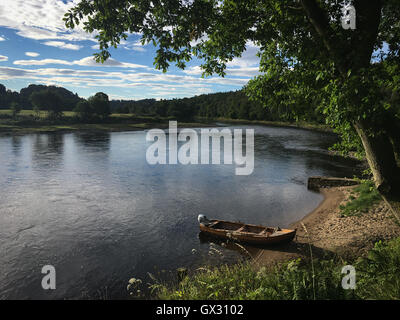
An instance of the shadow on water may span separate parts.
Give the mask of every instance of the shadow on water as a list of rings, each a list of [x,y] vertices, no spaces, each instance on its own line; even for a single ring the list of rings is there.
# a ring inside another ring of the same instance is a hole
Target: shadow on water
[[[263,252],[267,255],[277,253],[279,254],[283,252],[289,254],[295,254],[300,255],[307,258],[310,254],[310,246],[314,257],[321,257],[334,256],[334,253],[325,249],[320,248],[308,243],[301,243],[296,241],[292,241],[269,245],[248,245],[243,243],[239,243],[228,239],[223,239],[209,235],[201,231],[198,236],[201,244],[216,244],[222,249],[227,249],[238,253],[245,258],[257,259],[261,252]]]
[[[215,237],[201,231],[198,235],[199,240],[201,244],[209,244],[213,243],[218,245],[222,248],[230,250],[238,253],[245,257],[249,258],[255,258],[259,252],[263,247],[261,246],[250,246],[245,244],[241,244],[232,240]]]

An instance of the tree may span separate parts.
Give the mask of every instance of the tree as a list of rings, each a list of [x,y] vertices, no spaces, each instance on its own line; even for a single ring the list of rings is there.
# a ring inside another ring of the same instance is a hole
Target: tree
[[[155,67],[166,72],[171,62],[183,69],[192,57],[203,59],[202,67],[205,75],[215,73],[224,76],[227,62],[241,55],[249,41],[259,45],[261,58],[260,69],[263,73],[248,84],[246,90],[252,97],[261,101],[269,108],[288,108],[291,115],[301,118],[314,109],[326,115],[327,121],[346,137],[357,137],[361,142],[378,190],[389,201],[400,196],[400,170],[397,163],[399,146],[400,111],[396,93],[400,86],[399,74],[400,26],[398,19],[400,15],[400,2],[396,0],[351,0],[356,12],[356,29],[344,29],[341,22],[342,10],[347,1],[293,0],[235,0],[215,1],[199,0],[195,1],[123,0],[112,2],[82,0],[65,15],[66,26],[72,28],[83,20],[85,31],[98,33],[100,52],[95,55],[97,61],[104,62],[110,55],[108,47],[117,45],[131,33],[142,33],[142,43],[151,42],[158,46]]]
[[[195,114],[195,110],[192,105],[191,105],[184,99],[175,99],[169,102],[168,111],[168,115],[179,121],[189,121],[193,120]]]
[[[13,118],[15,119],[18,114],[20,113],[21,109],[20,105],[16,102],[12,102],[11,105],[11,109]]]
[[[91,105],[87,100],[83,100],[79,102],[78,102],[76,106],[73,111],[76,112],[77,117],[82,121],[86,121],[90,120],[93,116],[94,114],[94,110]]]
[[[59,119],[62,115],[62,100],[59,95],[55,93],[48,89],[45,89],[41,91],[37,91],[33,92],[30,96],[30,100],[34,107],[38,110],[42,110],[47,111],[49,118],[54,119]]]
[[[19,96],[18,92],[10,91],[12,90],[6,89],[6,87],[4,85],[0,84],[0,109],[8,109],[11,107],[12,103],[19,103]]]
[[[61,109],[64,111],[68,111],[72,110],[81,99],[79,96],[64,88],[55,86],[51,86],[30,84],[29,86],[20,90],[19,99],[21,105],[23,109],[32,109],[33,107],[31,102],[30,97],[34,92],[40,92],[46,90],[50,91],[58,95],[61,99]]]
[[[110,105],[108,96],[105,93],[99,92],[93,96],[88,99],[88,101],[92,109],[94,114],[98,116],[103,120],[107,118],[110,114],[111,113],[110,109]]]

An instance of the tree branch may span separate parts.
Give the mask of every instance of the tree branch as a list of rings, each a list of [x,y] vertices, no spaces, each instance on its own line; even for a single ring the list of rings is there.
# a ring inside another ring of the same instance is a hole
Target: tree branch
[[[334,60],[336,65],[338,66],[339,70],[342,75],[346,75],[347,71],[342,62],[341,56],[336,48],[336,45],[339,39],[333,39],[333,31],[330,26],[328,18],[323,10],[319,6],[315,0],[300,0],[301,4],[308,17],[308,18],[316,31],[322,39],[324,45]]]
[[[354,4],[356,11],[357,22],[355,35],[352,39],[351,45],[354,49],[353,51],[357,56],[357,67],[365,67],[369,65],[378,33],[381,18],[382,0],[362,1],[364,0],[355,0]]]

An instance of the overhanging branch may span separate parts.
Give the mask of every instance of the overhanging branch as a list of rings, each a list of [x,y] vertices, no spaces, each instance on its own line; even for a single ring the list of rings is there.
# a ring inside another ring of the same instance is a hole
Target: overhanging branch
[[[324,10],[319,6],[315,0],[300,0],[301,4],[309,19],[314,28],[321,38],[327,50],[334,60],[335,63],[338,67],[342,75],[346,75],[346,69],[343,65],[340,55],[336,48],[336,43],[340,40],[333,37],[333,31],[330,26],[328,18]]]

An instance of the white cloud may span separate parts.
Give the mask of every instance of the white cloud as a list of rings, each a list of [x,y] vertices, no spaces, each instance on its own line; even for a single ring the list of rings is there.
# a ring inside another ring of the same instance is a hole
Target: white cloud
[[[136,46],[132,47],[132,50],[140,52],[145,52],[146,50],[146,49],[142,47],[141,47]]]
[[[80,60],[70,61],[58,59],[51,59],[33,60],[35,59],[27,60],[17,60],[12,63],[16,65],[29,66],[39,66],[51,64],[70,65],[70,66],[75,65],[83,66],[102,67],[112,67],[131,68],[135,69],[138,68],[142,68],[150,70],[154,70],[144,65],[134,64],[125,62],[121,62],[116,60],[112,58],[107,59],[104,63],[97,63],[92,56],[81,58]]]
[[[120,43],[124,45],[123,47],[124,49],[136,51],[141,52],[146,52],[145,46],[147,45],[141,45],[143,44],[139,41],[135,41],[137,42],[130,43],[124,42],[126,43]]]
[[[4,37],[0,36],[0,41],[5,41],[6,39]]]
[[[43,43],[44,45],[56,47],[63,49],[76,50],[78,50],[82,48],[82,46],[74,44],[67,43],[62,41],[48,41]]]
[[[246,49],[243,53],[241,57],[234,58],[233,60],[227,63],[227,67],[243,67],[258,66],[259,64],[260,58],[256,55],[260,48],[251,42],[247,42],[246,45]]]
[[[87,57],[73,62],[73,64],[75,64],[83,66],[92,66],[97,67],[101,66],[110,67],[134,68],[139,68],[152,69],[144,65],[134,64],[125,62],[121,62],[116,60],[112,58],[107,59],[104,63],[97,63],[94,59],[93,57]]]
[[[253,77],[259,74],[260,74],[258,65],[257,67],[245,67],[231,68],[227,68],[225,71],[227,76],[234,76],[249,77]],[[200,75],[204,72],[203,71],[200,67],[201,66],[195,66],[184,70],[183,72],[189,75]]]
[[[77,26],[74,30],[67,29],[62,19],[65,13],[72,7],[80,1],[78,0],[69,1],[65,2],[60,0],[10,0],[0,2],[0,26],[15,29],[20,36],[37,40],[48,40],[52,39],[59,40],[77,41],[82,40],[90,40],[94,41],[93,35],[86,33],[81,26]]]
[[[0,55],[0,62],[8,61],[8,57],[6,56]]]
[[[45,59],[41,60],[16,60],[12,63],[15,65],[32,66],[37,66],[51,64],[56,64],[71,65],[72,63],[65,60],[55,59]]]
[[[76,86],[82,88],[101,88],[107,92],[107,88],[123,88],[141,90],[146,91],[149,96],[159,97],[190,96],[212,92],[215,85],[220,86],[233,86],[239,88],[246,84],[249,79],[243,78],[230,79],[226,78],[212,77],[205,79],[196,76],[178,75],[174,75],[161,73],[137,72],[129,70],[122,72],[91,70],[60,69],[56,68],[22,69],[18,68],[0,67],[0,79],[8,79],[20,78],[27,79],[46,84],[56,84],[60,86]]]
[[[260,58],[256,55],[260,48],[249,41],[246,45],[246,49],[243,53],[241,57],[234,58],[234,59],[226,64],[227,67],[225,71],[227,76],[253,77],[260,74],[259,69],[259,64]],[[199,65],[185,69],[183,72],[189,75],[201,75],[203,72]]]
[[[34,52],[25,52],[25,55],[31,57],[37,57],[41,54]]]

